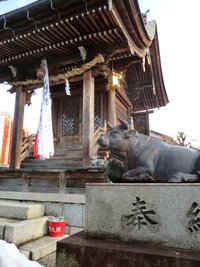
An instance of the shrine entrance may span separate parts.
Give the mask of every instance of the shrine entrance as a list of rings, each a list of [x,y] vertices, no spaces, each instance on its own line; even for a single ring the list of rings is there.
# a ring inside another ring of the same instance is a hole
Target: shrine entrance
[[[69,96],[71,97],[62,98],[60,101],[59,114],[60,112],[59,116],[61,120],[59,124],[58,123],[58,128],[60,144],[80,144],[82,141],[82,136],[81,132],[82,128],[82,100],[81,96]]]
[[[56,129],[56,133],[54,133],[54,138],[56,135],[57,144],[81,144],[82,142],[82,95],[76,95],[74,96],[69,96],[62,98],[56,99],[57,117],[53,123],[56,123],[57,127]],[[95,95],[94,118],[94,131],[103,126],[103,122],[105,117],[105,113],[106,111],[103,107],[103,94],[99,93]]]

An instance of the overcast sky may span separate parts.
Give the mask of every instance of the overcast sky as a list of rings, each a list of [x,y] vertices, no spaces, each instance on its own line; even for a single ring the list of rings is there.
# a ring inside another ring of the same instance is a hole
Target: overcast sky
[[[150,122],[151,128],[169,135],[176,136],[178,131],[184,131],[190,140],[200,135],[200,128],[199,119],[200,107],[199,103],[200,95],[200,82],[199,84],[200,71],[199,64],[200,60],[199,45],[200,41],[199,22],[200,1],[196,0],[139,0],[141,12],[144,12],[149,9],[148,18],[157,20],[158,29],[160,50],[162,67],[165,84],[170,103],[166,106],[161,108],[152,115],[150,117]]]
[[[154,19],[157,20],[160,49],[162,67],[165,84],[170,103],[166,106],[156,110],[153,115],[150,115],[150,123],[151,129],[176,137],[178,131],[184,131],[187,135],[189,140],[194,138],[200,135],[200,125],[199,120],[200,107],[199,103],[200,99],[200,87],[199,83],[200,71],[199,64],[200,60],[199,45],[200,38],[199,27],[199,19],[200,1],[198,0],[169,0],[139,0],[141,12],[146,12],[149,8],[148,18],[150,20]],[[0,3],[0,14],[34,1],[28,0],[11,0]],[[13,100],[13,95],[7,95],[5,99],[4,90],[0,90],[0,110],[6,110],[12,113],[7,105],[12,106]],[[25,121],[30,121],[29,112],[25,111],[26,116]],[[32,122],[31,129],[35,128]],[[28,123],[25,122],[28,127]]]

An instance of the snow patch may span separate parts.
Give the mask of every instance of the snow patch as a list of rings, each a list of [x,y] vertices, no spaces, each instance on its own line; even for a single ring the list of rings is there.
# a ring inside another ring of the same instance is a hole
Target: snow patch
[[[3,240],[0,240],[0,266],[3,267],[45,267],[36,262],[28,260],[17,248],[14,244],[10,244]]]

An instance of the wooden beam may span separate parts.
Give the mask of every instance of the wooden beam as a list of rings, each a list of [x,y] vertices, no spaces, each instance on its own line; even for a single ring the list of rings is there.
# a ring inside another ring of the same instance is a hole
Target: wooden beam
[[[55,57],[52,59],[48,59],[48,66],[49,74],[53,74],[52,75],[64,72],[62,68],[66,67],[69,65],[75,65],[79,64],[79,65],[83,63],[79,52],[75,54],[71,55],[70,56],[66,55]],[[130,51],[129,50],[126,42],[122,42],[122,43],[111,46],[109,45],[105,45],[100,47],[98,46],[93,48],[92,51],[87,51],[89,57],[93,57],[99,54],[100,53],[104,56],[106,63],[106,65],[110,59],[115,55],[119,53],[126,52]],[[27,63],[23,65],[22,63],[23,67],[18,67],[17,70],[18,76],[17,74],[17,79],[20,80],[24,80],[32,78],[32,79],[36,79],[36,70],[39,66],[39,61],[36,63],[34,60],[30,65],[30,61],[27,68]],[[4,78],[0,77],[0,78],[2,82],[7,81],[8,83],[13,81],[14,79],[12,73],[8,67],[9,63],[8,63],[3,67],[0,69],[5,73],[3,77]],[[40,85],[36,85],[38,86],[34,86],[34,88],[40,87]],[[59,81],[56,83],[63,83],[63,81]],[[2,75],[3,72],[0,74]]]
[[[140,94],[143,89],[147,88],[152,87],[152,85],[151,81],[147,80],[142,80],[144,81],[140,81],[132,83],[128,83],[126,86],[126,93],[130,100],[130,101],[134,101],[140,98]]]
[[[83,135],[82,139],[83,149],[83,166],[85,167],[90,165],[90,160],[93,142],[94,130],[94,79],[92,76],[92,72],[93,71],[89,70],[83,74],[83,130]]]
[[[134,82],[127,84],[128,88],[133,89],[142,89],[150,87],[152,87],[152,83],[151,80],[139,80],[141,81]]]
[[[24,113],[25,97],[25,93],[26,92],[22,91],[22,86],[18,86],[16,89],[16,96],[15,105],[14,120],[13,129],[12,138],[11,159],[10,168],[15,169],[19,169],[20,167],[21,162],[20,158],[21,154],[22,136],[23,126]]]
[[[112,125],[116,125],[116,92],[113,90],[109,90],[108,93],[108,120]]]
[[[138,116],[143,115],[150,114],[154,113],[154,110],[147,110],[145,111],[140,111],[132,113],[131,116]]]

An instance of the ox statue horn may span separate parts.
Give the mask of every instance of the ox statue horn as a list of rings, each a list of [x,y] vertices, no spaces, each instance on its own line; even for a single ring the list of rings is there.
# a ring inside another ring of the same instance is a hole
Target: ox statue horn
[[[129,129],[129,125],[128,122],[118,117],[118,119],[120,122],[123,128],[123,129],[128,130]]]
[[[107,126],[111,129],[115,128],[114,127],[112,124],[107,121]]]

